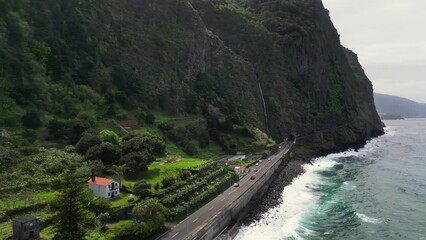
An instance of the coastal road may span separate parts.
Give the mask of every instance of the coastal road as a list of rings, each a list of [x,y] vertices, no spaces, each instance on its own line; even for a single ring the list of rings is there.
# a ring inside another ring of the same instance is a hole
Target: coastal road
[[[271,169],[276,162],[281,160],[282,157],[290,150],[294,143],[295,142],[283,141],[279,146],[279,150],[267,159],[263,159],[259,166],[251,166],[249,173],[239,180],[239,187],[230,186],[228,189],[211,201],[179,223],[170,230],[158,238],[157,240],[161,239],[176,240],[191,239],[202,229],[215,219],[221,212],[227,208],[244,193],[249,190],[258,179]],[[255,176],[255,180],[250,180],[251,176]],[[257,171],[253,170],[257,168]]]

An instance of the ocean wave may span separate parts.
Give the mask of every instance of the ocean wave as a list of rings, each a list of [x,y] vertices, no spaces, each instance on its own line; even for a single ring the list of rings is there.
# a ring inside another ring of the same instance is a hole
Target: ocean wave
[[[241,227],[239,234],[234,238],[238,240],[251,239],[288,239],[303,240],[302,235],[309,235],[312,231],[300,225],[300,220],[304,214],[314,208],[319,197],[317,185],[321,180],[321,176],[320,172],[330,170],[338,163],[332,159],[327,157],[315,159],[312,164],[307,164],[303,165],[305,172],[301,175],[293,180],[292,184],[284,188],[282,195],[283,204],[271,209],[263,215],[261,220],[255,222],[248,226]]]
[[[381,220],[371,217],[368,216],[364,214],[358,213],[356,213],[356,216],[364,222],[367,223],[377,224],[381,224],[382,222]]]

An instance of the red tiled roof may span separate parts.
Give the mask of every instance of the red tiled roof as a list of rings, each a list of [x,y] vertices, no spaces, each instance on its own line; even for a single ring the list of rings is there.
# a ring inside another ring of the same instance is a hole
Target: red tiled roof
[[[92,179],[89,179],[88,182],[89,184],[93,184],[102,186],[106,186],[114,180],[106,178],[99,177],[95,177],[95,181],[93,183]]]

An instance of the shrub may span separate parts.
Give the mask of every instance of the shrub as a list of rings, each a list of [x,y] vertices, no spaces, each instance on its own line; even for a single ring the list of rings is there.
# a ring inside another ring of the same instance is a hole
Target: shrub
[[[134,187],[133,190],[133,194],[141,198],[146,198],[150,196],[151,196],[151,190],[150,192],[151,186],[152,185],[148,183],[144,180],[140,180],[142,181],[137,182]]]
[[[191,173],[187,170],[182,170],[184,171],[180,172],[179,177],[181,180],[187,180],[190,176],[191,178]]]
[[[107,232],[107,240],[111,240],[134,239],[134,237],[137,233],[139,226],[135,221],[128,220],[124,221],[121,221],[111,227]]]
[[[89,210],[98,215],[109,211],[111,207],[111,202],[108,200],[104,198],[96,198],[89,203]]]
[[[174,176],[168,176],[164,178],[161,183],[162,183],[163,188],[166,188],[172,185],[175,181],[176,180]]]

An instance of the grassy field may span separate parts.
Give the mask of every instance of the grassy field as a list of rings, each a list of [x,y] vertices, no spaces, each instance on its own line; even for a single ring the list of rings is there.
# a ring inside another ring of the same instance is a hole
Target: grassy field
[[[154,184],[161,181],[165,176],[173,175],[177,175],[180,171],[180,170],[188,168],[196,167],[206,162],[206,160],[193,158],[182,158],[170,163],[166,163],[166,159],[162,159],[154,163],[149,166],[148,171],[142,172],[132,177],[126,178],[123,179],[122,183],[124,186],[131,187],[138,181],[143,179],[150,183],[150,184]]]
[[[127,200],[132,197],[131,194],[121,192],[120,195],[120,197],[115,199],[111,200],[111,207],[117,207],[119,206],[124,207],[131,204],[127,201]]]

